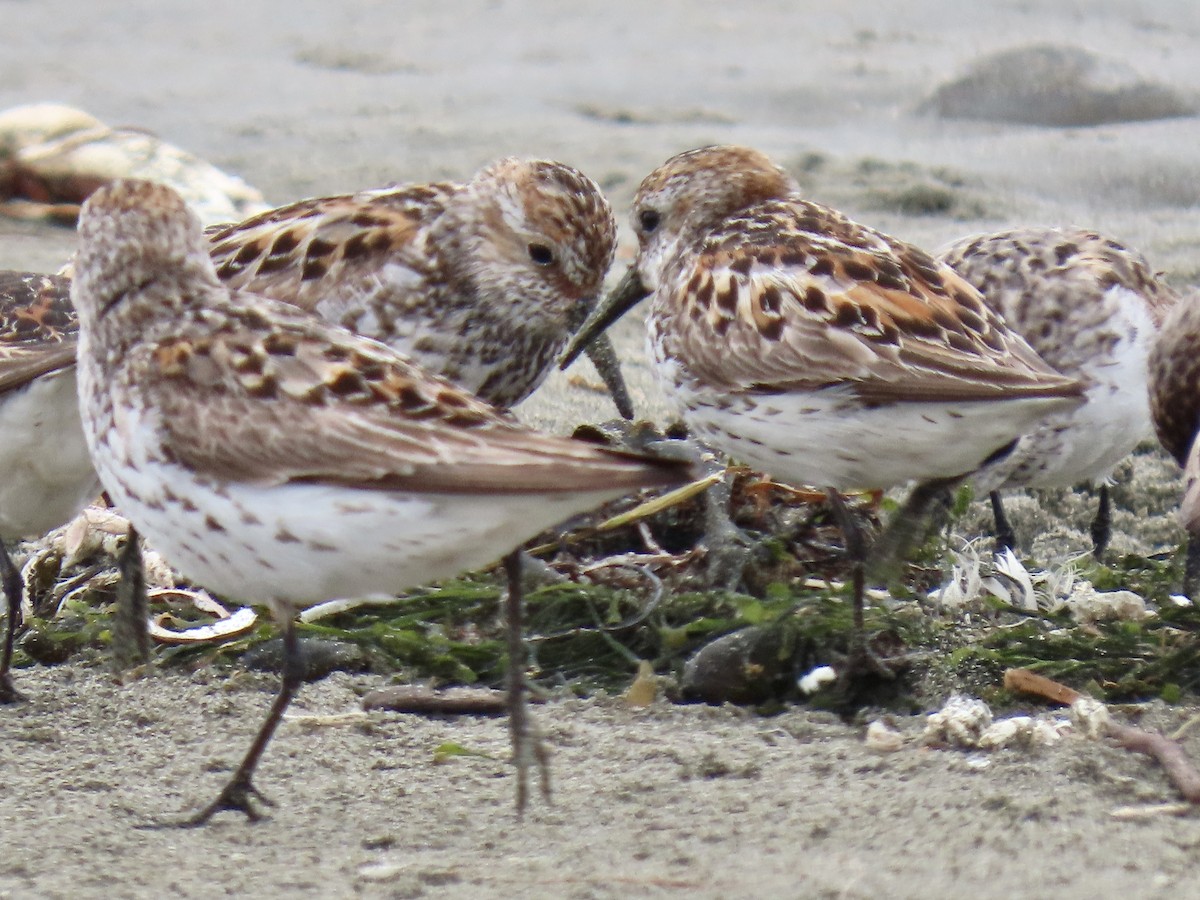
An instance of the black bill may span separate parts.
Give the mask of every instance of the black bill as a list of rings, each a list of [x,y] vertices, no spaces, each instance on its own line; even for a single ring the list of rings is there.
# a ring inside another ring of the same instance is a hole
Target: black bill
[[[589,316],[571,340],[560,358],[559,367],[564,370],[586,349],[593,345],[597,338],[630,309],[647,296],[648,292],[644,286],[635,268],[631,267],[619,284]],[[607,384],[607,377],[601,372]],[[611,344],[608,353],[612,353]]]

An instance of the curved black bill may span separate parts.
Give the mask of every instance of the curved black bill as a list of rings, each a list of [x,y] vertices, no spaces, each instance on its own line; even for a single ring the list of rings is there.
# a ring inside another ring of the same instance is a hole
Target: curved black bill
[[[643,285],[636,269],[631,267],[619,284],[589,316],[571,340],[560,358],[559,365],[560,369],[565,369],[603,332],[649,293]]]

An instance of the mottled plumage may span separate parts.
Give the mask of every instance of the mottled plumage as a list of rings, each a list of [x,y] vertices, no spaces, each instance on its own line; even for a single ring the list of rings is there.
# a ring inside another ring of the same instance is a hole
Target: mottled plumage
[[[1196,439],[1200,430],[1200,295],[1191,293],[1182,297],[1168,313],[1164,320],[1149,358],[1149,391],[1151,411],[1156,432],[1162,445],[1183,468],[1185,487],[1179,518],[1188,532],[1184,570],[1183,593],[1194,600],[1200,599],[1200,442]]]
[[[1086,381],[1085,404],[1047,416],[1035,429],[1022,437],[1011,453],[981,469],[972,479],[978,491],[992,492],[1014,487],[1067,487],[1081,482],[1106,480],[1116,464],[1152,433],[1146,386],[1147,358],[1159,324],[1178,296],[1159,279],[1141,255],[1098,233],[1079,229],[1025,228],[965,238],[946,249],[940,257],[981,292],[985,301],[1059,373]],[[1108,541],[1107,490],[1102,483],[1101,512],[1093,528],[1098,556]],[[994,498],[1002,543],[1010,543],[997,494]]]
[[[76,410],[75,355],[79,328],[68,296],[69,280],[55,276],[7,271],[0,273],[0,474],[0,541],[39,535],[70,520],[99,490]],[[0,658],[0,703],[17,698],[9,675],[13,639],[19,615],[22,581],[0,542],[0,567],[8,607],[3,654]]]
[[[1034,431],[1022,437],[1013,453],[976,476],[985,488],[1020,486],[1063,486],[1107,477],[1114,465],[1152,432],[1145,385],[1146,360],[1160,322],[1177,298],[1139,254],[1093,231],[1028,228],[963,239],[944,251],[941,258],[981,292],[985,300],[1055,371],[1087,381],[1086,402],[1071,410],[1048,416]]]
[[[650,339],[660,379],[700,439],[765,470],[795,481],[840,488],[888,487],[907,481],[970,473],[1052,409],[1077,405],[1082,385],[1053,371],[985,305],[978,292],[948,268],[917,248],[855,223],[836,211],[802,199],[793,180],[755,150],[719,146],[680,154],[644,179],[634,203],[633,223],[642,248],[624,286],[581,332],[574,348],[643,295],[651,294]]]
[[[230,286],[291,303],[356,332],[380,340],[494,404],[507,409],[529,395],[544,378],[572,331],[584,320],[600,289],[615,247],[615,227],[610,208],[596,184],[573,168],[558,163],[508,158],[486,167],[468,182],[409,185],[304,201],[261,214],[242,223],[208,230],[219,277]]]
[[[1149,395],[1154,426],[1161,444],[1184,469],[1186,487],[1181,516],[1185,526],[1194,534],[1200,535],[1200,441],[1195,440],[1200,429],[1200,296],[1193,293],[1182,297],[1165,318],[1149,358]]]
[[[645,178],[635,196],[632,219],[640,251],[624,282],[581,329],[566,357],[644,296],[650,295],[649,337],[659,379],[698,440],[782,479],[840,490],[888,487],[908,481],[958,478],[1004,452],[1046,413],[1078,404],[1083,385],[1054,371],[996,316],[970,284],[926,253],[801,197],[794,180],[759,152],[741,147],[710,147],[677,155]],[[856,570],[855,610],[861,639],[861,569]],[[835,499],[843,525],[849,521]]]
[[[97,191],[84,208],[72,295],[81,318],[79,403],[93,460],[113,501],[164,556],[187,576],[224,594],[266,593],[293,650],[292,616],[298,608],[331,598],[393,592],[488,563],[557,521],[638,488],[676,483],[687,476],[684,467],[534,432],[387,347],[266,297],[231,290],[218,280],[197,220],[175,193],[148,182],[122,181]],[[260,740],[221,796],[197,821],[224,807],[249,810],[250,772],[299,678],[290,672]]]

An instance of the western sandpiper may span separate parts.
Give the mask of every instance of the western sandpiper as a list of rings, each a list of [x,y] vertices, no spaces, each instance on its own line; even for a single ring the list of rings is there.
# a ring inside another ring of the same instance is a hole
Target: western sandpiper
[[[615,223],[609,206],[598,186],[582,172],[557,162],[505,158],[486,167],[465,183],[415,184],[302,201],[208,232],[219,277],[230,286],[291,303],[356,332],[382,341],[497,406],[508,409],[527,397],[543,381],[572,332],[583,322],[599,294],[615,248]],[[601,344],[592,356],[624,416],[632,417],[630,402],[610,348]]]
[[[1184,593],[1194,600],[1200,599],[1200,442],[1196,439],[1200,428],[1200,297],[1193,293],[1182,297],[1166,316],[1149,359],[1150,383],[1150,401],[1154,426],[1161,444],[1176,460],[1184,470],[1185,486],[1180,518],[1188,533],[1184,581]]]
[[[1000,490],[1015,487],[1068,487],[1084,482],[1099,482],[1099,508],[1091,529],[1095,556],[1101,557],[1111,535],[1107,481],[1117,463],[1152,434],[1147,388],[1147,359],[1161,320],[1178,298],[1140,254],[1099,233],[1079,229],[1023,228],[961,239],[945,250],[940,258],[980,291],[986,303],[1056,371],[1087,382],[1084,404],[1048,416],[1019,440],[1012,452],[971,476],[976,490],[990,493],[996,523],[998,550],[1012,548],[1016,539],[1003,511]]]
[[[687,477],[687,467],[535,432],[389,348],[272,299],[231,290],[219,281],[197,219],[175,192],[150,182],[118,181],[97,191],[83,208],[72,296],[80,317],[79,405],[93,462],[110,496],[164,556],[190,578],[220,593],[238,595],[261,590],[283,627],[286,663],[280,693],[247,755],[219,797],[187,822],[200,824],[223,808],[256,816],[252,772],[300,681],[294,620],[296,610],[330,598],[391,593],[491,562],[531,536],[576,513],[637,489],[678,483]],[[528,745],[523,718],[513,722],[519,805],[524,803]],[[514,712],[523,717],[522,668],[520,659],[511,662]],[[520,603],[515,584],[510,586],[510,608]]]
[[[1079,404],[1082,384],[1051,369],[986,306],[976,289],[920,249],[853,222],[839,212],[802,198],[795,180],[756,150],[724,145],[677,154],[643,180],[635,197],[631,220],[641,248],[626,278],[577,333],[563,361],[645,296],[650,295],[649,339],[659,379],[697,439],[784,480],[826,487],[855,565],[853,658],[861,662],[866,654],[862,617],[865,545],[838,491],[961,478],[1010,450],[1016,439],[1049,412]]]
[[[0,469],[5,473],[0,485],[0,577],[7,601],[7,615],[3,649],[0,659],[0,703],[15,701],[19,696],[12,684],[10,669],[16,628],[20,620],[23,580],[1,542],[41,534],[70,520],[99,492],[99,482],[92,467],[77,412],[75,363],[78,323],[68,295],[70,282],[65,278],[31,273],[0,271]]]

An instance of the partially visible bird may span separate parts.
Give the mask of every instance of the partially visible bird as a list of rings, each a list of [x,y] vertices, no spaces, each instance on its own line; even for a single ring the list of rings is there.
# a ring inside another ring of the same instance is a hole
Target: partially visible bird
[[[1178,298],[1140,254],[1103,235],[1082,229],[1024,228],[964,238],[944,250],[940,258],[982,293],[984,301],[1056,371],[1087,383],[1084,404],[1049,415],[1019,440],[1012,452],[984,467],[970,479],[978,492],[989,492],[994,513],[999,551],[1014,546],[1016,538],[1003,510],[1000,490],[1017,487],[1068,487],[1085,482],[1099,482],[1099,508],[1092,526],[1093,552],[1100,559],[1111,537],[1110,504],[1107,481],[1117,463],[1152,434],[1147,388],[1147,359],[1161,321]]]
[[[0,652],[0,703],[11,703],[20,697],[12,682],[11,666],[16,628],[20,621],[24,582],[2,542],[39,535],[72,519],[99,491],[99,483],[89,458],[77,410],[75,364],[78,324],[68,296],[70,280],[56,276],[2,270],[0,274],[0,469],[4,474],[0,482],[0,582],[6,595],[7,607],[3,648]]]
[[[1180,519],[1188,533],[1183,593],[1194,600],[1200,598],[1200,440],[1196,439],[1200,431],[1200,296],[1193,293],[1182,297],[1167,314],[1149,358],[1149,397],[1155,429],[1160,442],[1184,470],[1185,488],[1181,504]]]

